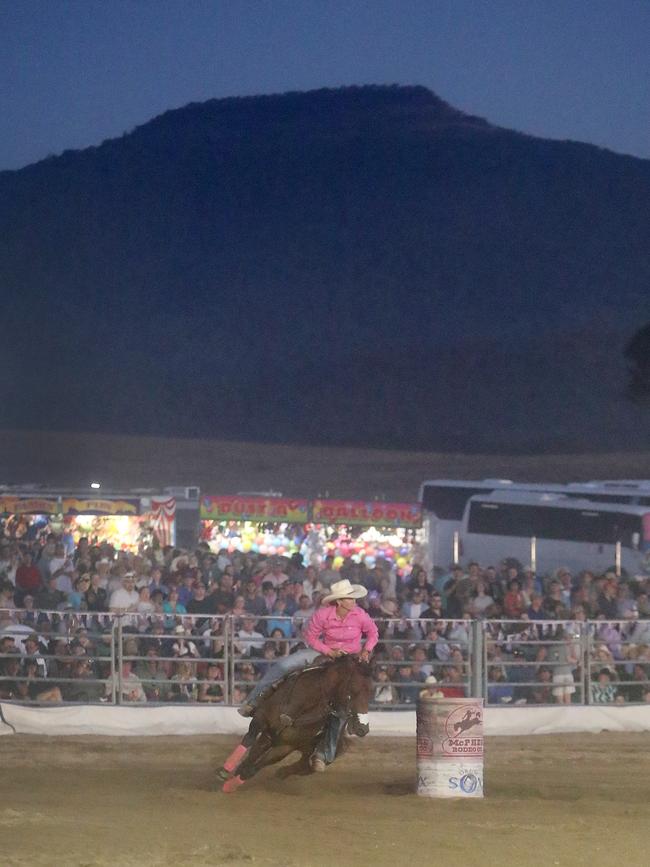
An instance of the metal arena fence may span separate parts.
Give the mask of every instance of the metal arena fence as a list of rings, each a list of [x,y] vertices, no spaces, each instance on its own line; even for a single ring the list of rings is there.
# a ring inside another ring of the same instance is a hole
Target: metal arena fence
[[[303,647],[301,630],[310,612],[289,617],[230,614],[225,616],[145,613],[110,613],[0,609],[0,700],[25,704],[98,704],[161,705],[178,703],[240,705],[268,668],[281,658]],[[449,697],[483,697],[487,705],[622,704],[650,702],[650,621],[572,621],[440,620],[399,618],[376,619],[380,638],[372,659],[375,687],[372,708],[389,710],[413,707],[423,689]]]

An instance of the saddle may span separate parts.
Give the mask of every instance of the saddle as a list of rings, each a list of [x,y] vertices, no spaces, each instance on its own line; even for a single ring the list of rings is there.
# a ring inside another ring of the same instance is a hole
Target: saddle
[[[290,672],[274,684],[272,688],[274,691],[283,684],[293,681],[295,682],[299,676],[309,671],[319,670],[325,668],[336,661],[325,655],[319,655],[310,664],[303,668]],[[302,714],[295,718],[284,712],[279,715],[279,719],[282,729],[299,723],[303,725],[318,721],[322,716],[322,711],[317,710],[310,714]],[[290,705],[293,689],[291,689],[288,698],[288,705]],[[332,713],[337,713],[333,708]]]

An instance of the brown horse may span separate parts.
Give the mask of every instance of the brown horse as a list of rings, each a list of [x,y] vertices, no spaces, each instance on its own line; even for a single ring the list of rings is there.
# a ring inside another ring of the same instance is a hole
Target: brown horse
[[[328,725],[337,724],[332,715],[346,721],[349,733],[362,737],[368,732],[368,708],[372,690],[371,666],[355,657],[348,655],[289,675],[265,698],[260,701],[256,709],[247,734],[226,761],[217,775],[224,781],[223,792],[232,792],[264,767],[277,763],[295,751],[302,754],[297,762],[278,771],[278,776],[285,777],[291,774],[307,774],[311,772],[310,757]]]

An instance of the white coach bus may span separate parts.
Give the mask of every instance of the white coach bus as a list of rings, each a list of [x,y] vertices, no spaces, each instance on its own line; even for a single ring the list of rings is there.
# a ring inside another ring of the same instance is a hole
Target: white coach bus
[[[502,504],[512,501],[516,504],[521,503],[521,495],[562,495],[569,501],[585,500],[592,504],[650,507],[650,481],[598,481],[565,485],[549,483],[518,483],[501,479],[479,480],[435,480],[424,482],[420,488],[419,498],[423,509],[423,523],[429,559],[432,565],[447,568],[453,560],[467,561],[468,553],[465,541],[467,530],[467,506],[472,497],[500,494]],[[637,527],[634,532],[639,532],[639,547],[633,558],[634,563],[646,561],[644,530]],[[530,538],[535,535],[526,530],[527,552],[523,558],[528,563],[531,556]],[[574,520],[577,513],[574,509],[566,515],[567,520]],[[485,562],[485,555],[472,557]],[[600,506],[594,506],[591,511],[601,511]],[[589,552],[582,548],[581,558]],[[607,565],[614,563],[612,554]],[[599,548],[606,543],[598,543]]]
[[[512,556],[527,565],[534,557],[537,573],[544,574],[563,565],[574,571],[589,569],[597,572],[619,567],[632,575],[650,574],[650,509],[646,506],[605,503],[571,497],[564,494],[496,491],[488,495],[474,495],[466,506],[461,533],[461,540],[464,559],[496,564],[505,557]]]

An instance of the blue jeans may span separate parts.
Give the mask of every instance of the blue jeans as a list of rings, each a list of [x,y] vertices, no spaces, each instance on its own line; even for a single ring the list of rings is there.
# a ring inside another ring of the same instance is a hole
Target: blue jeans
[[[310,648],[306,648],[282,658],[272,665],[268,667],[264,675],[246,699],[246,703],[255,706],[260,695],[266,688],[289,673],[296,670],[302,669],[312,662],[319,654],[319,652]]]
[[[340,737],[347,722],[347,719],[342,719],[332,713],[328,719],[325,730],[316,747],[314,754],[321,758],[329,765],[335,760],[338,743]]]

